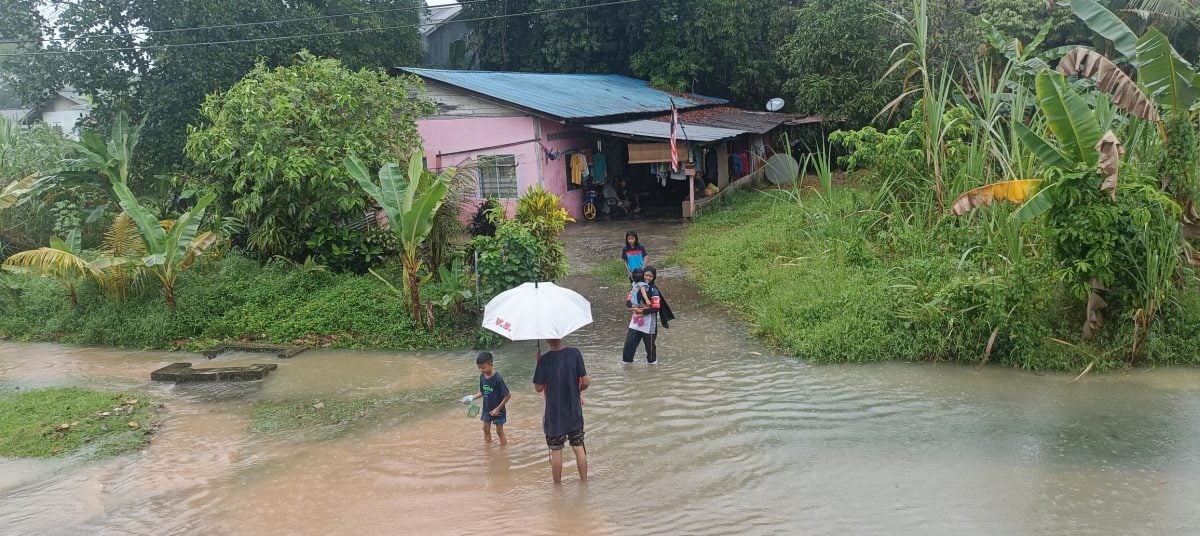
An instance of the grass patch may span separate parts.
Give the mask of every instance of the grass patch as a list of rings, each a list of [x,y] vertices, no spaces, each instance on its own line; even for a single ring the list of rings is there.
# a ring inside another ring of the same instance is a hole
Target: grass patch
[[[246,339],[281,344],[304,344],[348,348],[380,348],[404,350],[469,348],[475,344],[479,329],[472,318],[457,318],[437,309],[437,329],[429,330],[415,324],[404,301],[372,276],[333,273],[277,263],[265,265],[237,255],[214,261],[203,261],[182,274],[176,287],[178,310],[169,311],[158,287],[150,280],[123,302],[112,301],[90,282],[80,286],[79,308],[72,308],[58,282],[34,277],[8,278],[21,288],[18,302],[0,297],[0,338],[154,349],[197,349],[219,341]]]
[[[917,224],[872,209],[872,194],[856,189],[840,189],[827,201],[814,196],[798,199],[773,192],[738,193],[730,210],[708,212],[692,226],[672,260],[685,265],[706,296],[742,312],[756,334],[789,353],[817,362],[855,362],[893,360],[980,363],[995,332],[989,363],[1028,369],[1078,371],[1092,363],[1097,371],[1125,366],[1133,324],[1128,318],[1112,317],[1098,339],[1086,343],[1078,336],[1084,313],[1083,302],[1063,289],[1058,267],[1049,255],[1020,255],[1021,251],[1036,250],[1037,228],[1027,228],[1005,238],[988,221],[1005,222],[1006,214],[989,221],[986,214],[974,221],[946,219],[931,225]],[[1169,312],[1160,312],[1140,362],[1163,364],[1200,362],[1194,350],[1200,343],[1200,291],[1194,283],[1180,291]]]
[[[600,280],[604,284],[612,286],[627,286],[629,283],[629,276],[624,261],[617,259],[610,259],[594,264],[588,270],[587,274]]]
[[[0,456],[15,457],[46,457],[71,454],[87,448],[97,457],[111,456],[137,450],[146,445],[155,427],[158,404],[143,394],[100,392],[71,387],[34,390],[0,396]]]

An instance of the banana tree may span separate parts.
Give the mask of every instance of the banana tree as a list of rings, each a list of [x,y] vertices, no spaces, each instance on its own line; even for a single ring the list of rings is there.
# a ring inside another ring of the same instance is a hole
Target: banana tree
[[[1137,79],[1145,94],[1150,95],[1164,111],[1162,120],[1157,124],[1164,143],[1164,157],[1158,166],[1162,188],[1172,193],[1183,209],[1182,216],[1187,224],[1200,219],[1195,204],[1200,196],[1200,157],[1194,149],[1197,142],[1193,117],[1200,105],[1200,76],[1176,51],[1165,34],[1156,28],[1150,27],[1139,37],[1116,15],[1094,0],[1071,0],[1071,8],[1094,32],[1113,42],[1116,49],[1137,71]]]
[[[983,186],[964,193],[953,203],[952,212],[961,215],[981,206],[989,205],[997,201],[1024,202],[1014,213],[1014,217],[1022,221],[1034,218],[1056,207],[1063,212],[1071,210],[1071,200],[1056,204],[1056,189],[1077,187],[1081,184],[1096,184],[1099,190],[1108,192],[1114,201],[1119,178],[1120,158],[1124,152],[1121,142],[1112,131],[1102,132],[1099,122],[1083,97],[1071,89],[1063,75],[1053,71],[1044,71],[1036,76],[1035,87],[1039,108],[1045,117],[1052,138],[1046,138],[1015,121],[1013,127],[1020,139],[1046,166],[1045,178],[1008,181]],[[1091,338],[1102,322],[1100,311],[1106,304],[1098,292],[1106,288],[1100,277],[1092,275],[1089,280],[1087,319],[1083,327],[1084,338]],[[1090,266],[1087,262],[1076,262],[1076,266]],[[1096,273],[1095,267],[1089,273]]]
[[[77,287],[88,277],[102,284],[105,278],[104,269],[112,264],[110,259],[103,258],[94,262],[89,262],[82,257],[80,234],[73,229],[64,240],[53,236],[48,247],[16,253],[4,261],[2,268],[13,273],[33,274],[53,279],[62,284],[73,307],[78,307]]]
[[[117,183],[127,184],[131,174],[132,157],[139,140],[139,133],[144,123],[131,125],[128,115],[123,111],[117,113],[107,140],[94,131],[85,131],[79,140],[73,144],[80,157],[66,161],[61,168],[34,174],[9,184],[0,193],[0,211],[58,187],[73,187],[80,186],[98,189],[106,194],[111,201],[119,202],[112,186]]]
[[[218,237],[210,231],[198,232],[206,207],[216,198],[214,193],[200,198],[195,205],[175,220],[162,221],[141,205],[125,183],[113,181],[112,188],[123,210],[135,223],[141,235],[144,256],[134,259],[159,280],[163,287],[163,293],[169,308],[174,310],[177,306],[174,288],[178,275],[192,265],[199,256],[216,243]]]
[[[407,174],[395,163],[387,163],[378,171],[379,185],[374,184],[367,167],[353,154],[345,159],[343,165],[364,191],[378,202],[387,216],[389,227],[401,243],[405,288],[408,292],[414,322],[421,324],[420,282],[418,276],[420,265],[419,248],[430,232],[435,214],[445,199],[457,170],[451,168],[434,175],[425,173],[420,148],[409,157]]]

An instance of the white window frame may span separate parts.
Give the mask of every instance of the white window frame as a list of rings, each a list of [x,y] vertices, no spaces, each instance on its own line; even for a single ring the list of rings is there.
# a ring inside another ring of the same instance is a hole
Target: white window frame
[[[517,171],[517,160],[515,154],[499,154],[497,155],[478,155],[476,159],[478,171],[478,192],[480,198],[494,197],[504,199],[518,198]]]

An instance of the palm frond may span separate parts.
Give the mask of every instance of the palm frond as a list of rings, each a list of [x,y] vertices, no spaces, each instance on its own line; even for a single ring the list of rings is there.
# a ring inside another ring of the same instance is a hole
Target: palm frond
[[[88,261],[70,252],[55,248],[44,247],[15,254],[4,261],[3,268],[13,272],[34,274],[61,280],[68,279],[74,280],[93,271]]]
[[[469,167],[456,167],[449,175],[449,191],[434,217],[432,228],[428,236],[427,245],[429,252],[428,258],[431,270],[435,269],[445,263],[453,254],[455,243],[466,231],[465,224],[459,219],[464,209],[472,200],[475,182],[474,170]]]
[[[122,211],[114,220],[105,232],[101,246],[101,252],[107,256],[118,257],[139,257],[145,255],[145,248],[141,234],[132,218]]]

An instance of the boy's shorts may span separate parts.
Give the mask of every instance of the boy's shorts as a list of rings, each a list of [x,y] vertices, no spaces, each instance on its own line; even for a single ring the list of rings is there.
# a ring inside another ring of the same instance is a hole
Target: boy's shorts
[[[491,413],[483,412],[481,414],[481,421],[487,423],[493,424],[499,426],[503,426],[506,422],[506,414],[503,413],[497,417],[493,417],[489,414]]]
[[[546,436],[546,441],[550,450],[561,450],[567,442],[573,447],[584,446],[584,431],[582,428],[563,435],[554,437],[550,436]]]

